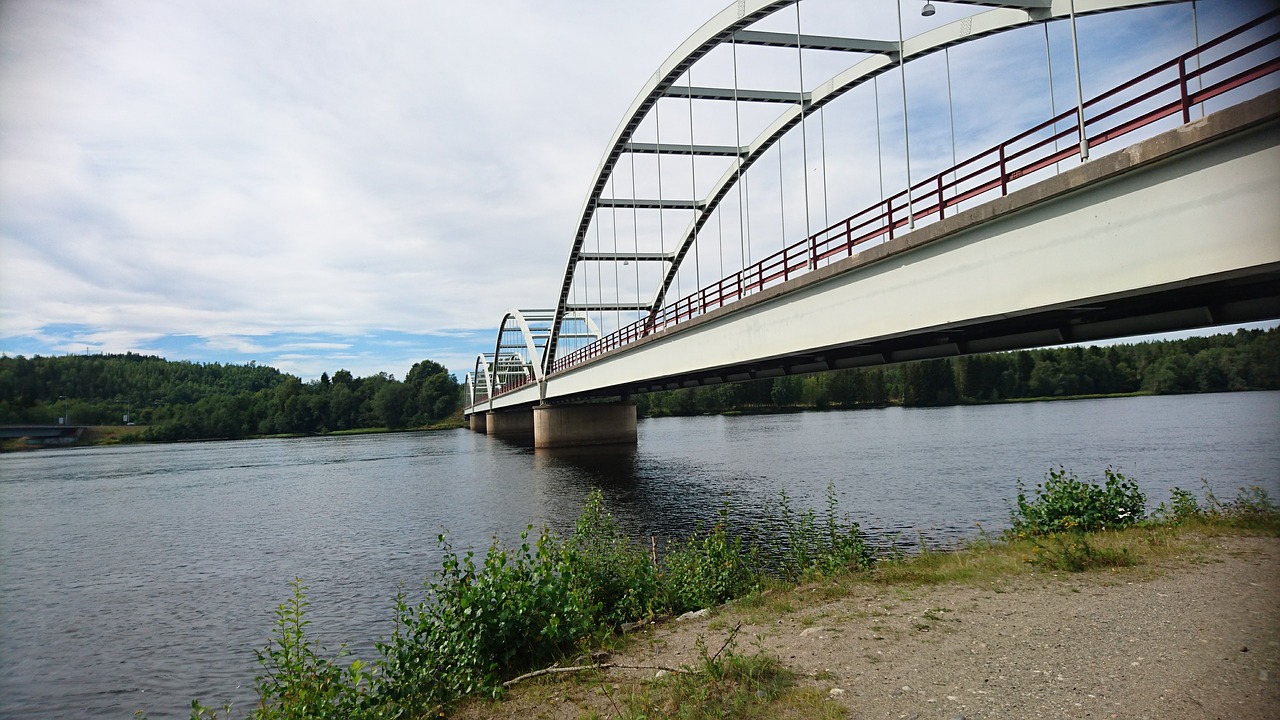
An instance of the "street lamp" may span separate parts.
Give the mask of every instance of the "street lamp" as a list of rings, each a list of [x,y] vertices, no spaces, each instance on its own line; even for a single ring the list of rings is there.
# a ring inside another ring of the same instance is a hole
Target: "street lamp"
[[[59,401],[64,403],[64,412],[63,417],[59,418],[60,424],[64,425],[68,425],[69,421],[67,407],[68,409],[68,403],[65,395],[59,395]]]
[[[926,2],[922,9],[921,14],[924,17],[931,17],[936,13],[936,9],[934,5],[930,2]]]

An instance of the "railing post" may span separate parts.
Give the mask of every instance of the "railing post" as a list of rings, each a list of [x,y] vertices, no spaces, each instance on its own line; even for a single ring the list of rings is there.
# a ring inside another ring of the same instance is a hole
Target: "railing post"
[[[893,213],[892,198],[890,198],[885,201],[886,205],[886,215],[888,231],[888,239],[891,240],[894,238],[894,226]]]
[[[852,236],[852,216],[845,220],[845,230],[844,235],[848,258],[852,256],[854,246]]]
[[[1006,169],[1005,144],[1001,143],[998,147],[999,167],[1001,192],[1002,196],[1007,196],[1007,176]]]
[[[1184,55],[1178,59],[1179,83],[1183,124],[1190,123],[1190,108],[1188,92],[1188,86],[1186,74],[1186,60]]]
[[[943,193],[943,185],[942,174],[937,175],[937,187],[938,207],[939,221],[945,217],[945,209]]]

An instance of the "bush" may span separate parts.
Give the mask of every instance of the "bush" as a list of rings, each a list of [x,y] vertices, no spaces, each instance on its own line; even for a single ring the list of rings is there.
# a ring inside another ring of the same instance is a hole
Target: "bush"
[[[729,538],[727,531],[729,517],[727,504],[721,508],[717,523],[705,535],[699,531],[685,541],[670,544],[661,565],[658,603],[665,612],[677,613],[710,607],[747,594],[758,586],[760,579],[757,550],[744,553],[741,538]]]
[[[844,571],[866,569],[874,562],[874,555],[867,543],[858,523],[837,519],[838,500],[833,485],[829,483],[827,489],[827,509],[823,523],[819,525],[814,511],[810,509],[798,515],[794,513],[785,490],[780,491],[779,501],[781,533],[786,543],[779,569],[784,576],[793,580],[808,579]]]
[[[308,642],[304,631],[311,622],[304,618],[309,603],[305,598],[306,587],[296,578],[290,584],[294,596],[276,609],[276,635],[263,650],[255,650],[257,660],[265,672],[256,678],[260,703],[253,717],[263,720],[301,720],[330,718],[339,719],[365,717],[365,705],[373,675],[360,660],[354,660],[344,668],[339,661],[347,655],[344,647],[331,657],[318,641]],[[193,717],[209,710],[193,704]]]
[[[1171,499],[1167,507],[1163,502],[1154,513],[1167,523],[1180,524],[1191,521],[1209,521],[1242,528],[1267,529],[1275,526],[1277,506],[1271,501],[1266,491],[1258,486],[1238,489],[1236,499],[1224,501],[1218,498],[1204,481],[1203,493],[1204,499],[1200,500],[1191,492],[1177,487],[1171,488]]]
[[[427,584],[427,599],[411,608],[400,595],[396,602],[396,623],[390,640],[376,644],[382,654],[379,699],[384,706],[405,714],[440,713],[461,696],[480,694],[494,696],[500,693],[503,674],[548,661],[567,650],[591,630],[590,602],[577,591],[564,563],[559,546],[545,529],[532,549],[524,532],[519,550],[505,551],[495,539],[479,568],[475,565],[472,552],[459,557],[441,534],[437,539],[445,552],[441,570]]]
[[[1129,526],[1143,519],[1145,515],[1145,497],[1135,482],[1108,468],[1104,471],[1106,479],[1104,485],[1081,482],[1074,473],[1061,467],[1048,472],[1044,483],[1036,486],[1034,501],[1029,501],[1020,482],[1016,510],[1011,513],[1011,534],[1048,534],[1058,532],[1090,532]]]
[[[564,545],[564,566],[572,587],[588,604],[589,611],[594,620],[610,629],[652,614],[657,596],[658,574],[649,554],[640,545],[624,534],[614,519],[604,510],[602,493],[597,489],[590,493],[579,516],[574,534]]]

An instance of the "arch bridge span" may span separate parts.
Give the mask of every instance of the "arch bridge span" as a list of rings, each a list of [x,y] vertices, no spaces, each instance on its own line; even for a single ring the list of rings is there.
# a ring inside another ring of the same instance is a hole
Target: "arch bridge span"
[[[664,62],[630,108],[605,155],[583,208],[555,310],[506,313],[494,353],[477,358],[470,412],[940,356],[1037,346],[1279,317],[1280,218],[1272,204],[1278,183],[1276,70],[1279,21],[1274,9],[1168,59],[986,150],[919,179],[906,169],[908,188],[790,244],[757,261],[743,253],[739,270],[711,283],[674,301],[667,298],[691,260],[698,267],[698,243],[714,217],[723,239],[723,205],[734,201],[750,223],[746,171],[795,127],[806,139],[805,119],[860,84],[932,53],[1016,28],[1165,2],[1044,2],[949,3],[993,6],[908,37],[869,40],[802,33],[798,8],[795,34],[753,29],[753,24],[798,2],[738,2],[711,20]],[[855,54],[861,59],[819,84],[790,93],[693,85],[694,64],[727,45],[735,54],[740,46]],[[748,141],[722,145],[697,143],[693,101],[778,104],[785,109]],[[636,197],[636,156],[725,157],[727,165],[703,194],[695,176],[685,198],[662,195],[662,161],[657,164],[658,198]],[[613,264],[615,279],[631,264],[659,265],[651,295],[643,299],[638,266],[631,301],[582,294],[581,268]],[[636,139],[662,99],[683,98],[690,107],[687,133],[680,143]],[[675,243],[667,244],[659,222],[657,253],[640,247],[641,211],[687,219]],[[630,252],[600,248],[601,219],[611,214],[616,235],[619,209],[630,215],[635,242]],[[619,192],[617,173],[624,157],[632,162],[630,192]],[[637,318],[601,331],[608,312]],[[904,140],[909,80],[901,74]],[[812,216],[806,184],[804,223]]]

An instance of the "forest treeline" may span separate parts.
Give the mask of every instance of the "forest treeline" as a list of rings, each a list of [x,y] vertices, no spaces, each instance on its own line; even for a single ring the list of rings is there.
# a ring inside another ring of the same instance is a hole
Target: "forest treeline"
[[[257,435],[306,434],[361,428],[397,428],[427,426],[451,415],[460,403],[460,385],[442,365],[426,359],[414,365],[402,382],[385,373],[360,378],[343,369],[309,382],[267,366],[170,361],[157,357],[130,353],[47,357],[0,357],[0,424],[55,424],[66,414],[74,425],[121,424],[127,415],[130,422],[147,426],[143,438],[153,440],[240,438]]]
[[[459,384],[443,366],[428,359],[415,364],[402,382],[385,373],[360,378],[343,369],[309,383],[267,366],[172,361],[132,353],[120,355],[71,355],[56,357],[0,357],[0,424],[54,424],[68,412],[73,425],[120,424],[127,414],[133,423],[147,426],[143,439],[174,440],[319,433],[352,429],[420,427],[438,422],[456,412],[461,396]],[[1239,331],[1234,334],[1097,347],[1065,347],[930,360],[885,367],[854,369],[635,395],[641,416],[684,415],[783,408],[842,408],[945,405],[1023,399],[1146,392],[1157,394],[1280,389],[1280,329]]]
[[[1280,389],[1280,329],[1240,330],[1233,334],[1097,347],[1066,347],[927,360],[887,367],[848,369],[806,376],[790,376],[636,395],[638,413],[643,416],[683,415],[778,408],[838,408],[881,407],[889,405],[932,406],[1102,394],[1152,393],[1161,394]]]

